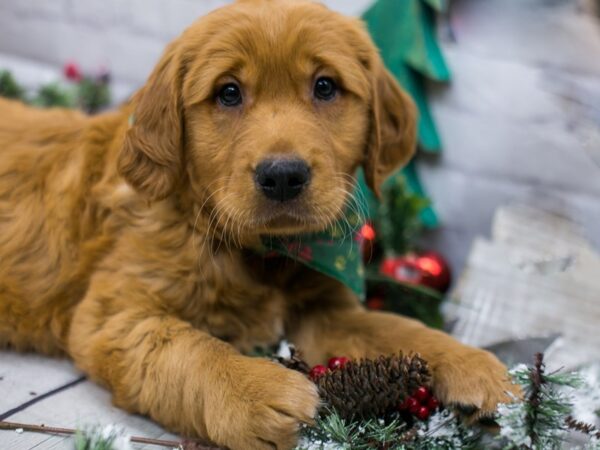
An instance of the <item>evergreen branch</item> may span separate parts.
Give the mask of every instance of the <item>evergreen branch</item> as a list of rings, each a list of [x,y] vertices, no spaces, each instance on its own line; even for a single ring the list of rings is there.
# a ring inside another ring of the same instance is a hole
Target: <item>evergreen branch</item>
[[[530,411],[526,418],[526,422],[531,445],[535,448],[539,443],[539,436],[536,431],[536,427],[540,410],[542,386],[545,382],[544,376],[545,366],[542,353],[536,353],[535,356],[534,366],[530,370],[529,374],[531,385],[530,392],[528,396],[527,401],[530,407]]]

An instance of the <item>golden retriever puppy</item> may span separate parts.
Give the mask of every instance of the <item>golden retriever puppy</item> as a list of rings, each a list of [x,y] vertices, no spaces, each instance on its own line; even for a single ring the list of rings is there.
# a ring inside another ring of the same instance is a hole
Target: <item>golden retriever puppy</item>
[[[333,355],[360,357],[416,350],[432,365],[435,394],[445,403],[476,407],[479,415],[492,413],[508,388],[504,367],[489,353],[462,345],[444,333],[392,314],[366,311],[345,286],[298,265],[260,259],[253,251],[263,235],[285,235],[320,230],[341,214],[353,186],[348,181],[360,165],[375,192],[384,178],[408,160],[415,145],[415,108],[382,64],[377,51],[360,22],[305,1],[247,0],[222,8],[197,21],[169,46],[144,87],[120,110],[91,118],[75,112],[59,110],[40,111],[9,101],[0,101],[0,346],[70,356],[87,375],[111,390],[115,404],[129,411],[147,415],[172,430],[191,436],[201,436],[230,449],[288,449],[295,444],[300,423],[312,420],[319,402],[315,387],[305,376],[263,359],[243,355],[256,345],[275,343],[284,336],[301,348],[310,364],[321,363]]]

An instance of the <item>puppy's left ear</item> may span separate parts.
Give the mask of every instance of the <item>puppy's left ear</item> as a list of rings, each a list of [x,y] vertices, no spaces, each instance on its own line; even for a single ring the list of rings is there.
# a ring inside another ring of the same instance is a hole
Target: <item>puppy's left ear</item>
[[[372,77],[372,98],[370,131],[365,158],[364,167],[367,184],[377,196],[380,196],[380,186],[386,178],[409,161],[415,150],[417,135],[416,123],[417,115],[416,108],[411,98],[400,87],[394,78],[385,67],[378,55]]]
[[[181,97],[182,69],[178,55],[178,43],[176,41],[170,44],[143,88],[133,96],[134,112],[130,119],[130,127],[127,131],[118,160],[118,170],[128,183],[151,200],[163,199],[173,192],[182,175],[183,143],[183,133]]]

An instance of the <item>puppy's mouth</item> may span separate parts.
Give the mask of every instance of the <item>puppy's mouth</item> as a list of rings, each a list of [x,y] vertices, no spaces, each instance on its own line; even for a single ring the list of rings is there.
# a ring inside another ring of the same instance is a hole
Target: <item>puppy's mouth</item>
[[[255,219],[262,232],[266,232],[272,234],[296,234],[320,231],[326,227],[330,220],[315,213],[313,208],[307,205],[300,198],[291,202],[278,203],[274,202],[269,202],[270,204],[255,213]]]

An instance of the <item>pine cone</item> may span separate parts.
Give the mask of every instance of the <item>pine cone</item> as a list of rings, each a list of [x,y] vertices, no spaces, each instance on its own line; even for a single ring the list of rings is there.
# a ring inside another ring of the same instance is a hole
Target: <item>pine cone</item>
[[[285,367],[302,373],[306,375],[310,373],[310,367],[302,358],[301,352],[292,345],[290,345],[289,348],[291,354],[290,358],[277,357],[274,359]]]
[[[397,410],[398,406],[420,386],[428,386],[431,378],[426,362],[417,355],[400,355],[382,356],[374,360],[366,359],[348,362],[343,368],[328,372],[316,380],[322,400],[337,411],[340,416],[347,419],[355,418],[366,419],[384,417]]]

